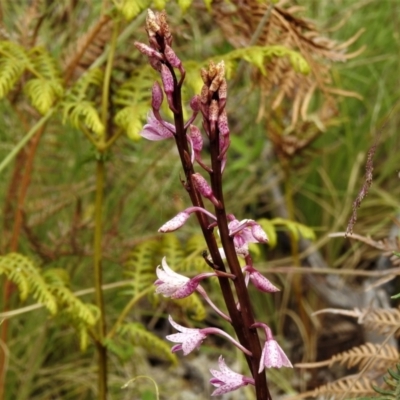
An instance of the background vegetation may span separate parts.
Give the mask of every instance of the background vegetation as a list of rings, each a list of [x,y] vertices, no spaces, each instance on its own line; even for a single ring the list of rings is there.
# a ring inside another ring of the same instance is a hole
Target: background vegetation
[[[220,323],[196,298],[189,303],[168,303],[152,294],[156,268],[164,254],[173,267],[192,272],[205,269],[200,256],[204,246],[193,221],[177,234],[161,238],[156,232],[162,224],[188,204],[181,186],[178,160],[170,142],[148,143],[137,136],[148,110],[153,74],[132,43],[144,40],[145,8],[163,6],[162,1],[0,1],[0,115],[1,201],[3,205],[0,268],[2,290],[1,311],[0,399],[91,399],[97,397],[96,331],[100,313],[96,299],[93,266],[98,255],[101,261],[107,333],[103,346],[108,350],[109,399],[154,399],[155,387],[143,377],[121,390],[130,379],[145,375],[155,379],[163,399],[209,399],[208,368],[212,369],[216,346],[233,362],[237,356],[218,342],[207,342],[207,351],[184,360],[173,357],[163,337],[170,332],[164,317],[171,313],[196,325]],[[399,117],[400,3],[395,0],[281,1],[275,6],[298,18],[314,19],[320,40],[338,59],[315,46],[304,47],[291,35],[264,31],[275,18],[269,1],[195,1],[167,1],[165,5],[173,31],[175,47],[188,72],[187,98],[198,89],[200,67],[210,59],[231,61],[228,107],[232,140],[224,182],[228,209],[237,216],[261,220],[270,235],[271,243],[255,255],[259,267],[283,290],[269,302],[254,292],[255,309],[276,330],[293,363],[333,360],[308,369],[268,371],[274,398],[329,395],[335,398],[367,398],[375,395],[370,382],[383,386],[382,376],[398,362],[396,334],[400,326],[397,302],[389,297],[399,292],[395,258],[388,260],[399,247]],[[345,232],[355,198],[365,182],[364,173],[368,152],[375,143],[373,183],[361,206],[354,230],[361,238],[328,237],[329,233]],[[301,101],[296,97],[303,89],[291,74],[318,83],[310,101],[305,87]],[[250,45],[284,46],[280,53],[270,47],[260,64]],[[104,201],[98,209],[99,163],[105,168]],[[311,315],[322,308],[348,309],[350,313]],[[399,389],[398,379],[390,377],[389,394]],[[247,388],[232,398],[252,398],[252,390]],[[92,241],[98,226],[103,232],[97,236],[101,252]],[[304,115],[298,111],[307,99],[309,105]],[[340,381],[335,380],[362,371],[360,375]],[[215,302],[222,301],[215,288]]]

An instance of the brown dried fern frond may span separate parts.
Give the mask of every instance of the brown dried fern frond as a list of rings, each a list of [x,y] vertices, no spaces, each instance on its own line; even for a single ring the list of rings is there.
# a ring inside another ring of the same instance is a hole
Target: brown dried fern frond
[[[366,343],[362,345],[355,347],[347,351],[339,353],[324,361],[307,363],[298,363],[294,366],[297,368],[309,368],[332,367],[336,362],[349,368],[357,367],[360,370],[372,371],[379,374],[386,372],[389,367],[394,366],[399,362],[399,353],[396,347],[386,344],[382,345],[380,344]]]
[[[282,154],[290,157],[313,141],[325,128],[337,112],[335,96],[351,96],[361,98],[358,94],[333,87],[330,68],[331,62],[344,62],[356,56],[362,49],[352,54],[346,54],[346,48],[358,38],[361,31],[342,44],[323,36],[312,22],[297,15],[304,8],[293,5],[288,1],[281,1],[274,5],[270,2],[261,2],[257,0],[232,0],[230,8],[223,0],[217,0],[212,3],[216,21],[220,26],[228,41],[235,47],[240,47],[256,44],[264,46],[273,45],[281,45],[298,52],[306,59],[312,72],[306,76],[293,70],[289,60],[284,57],[278,57],[268,61],[266,67],[268,75],[264,76],[259,73],[255,75],[256,84],[261,86],[263,95],[259,112],[259,118],[266,116],[266,110],[272,109],[280,122],[268,122],[267,132],[275,125],[275,131],[272,135],[275,146],[280,148]],[[279,137],[295,131],[302,132],[302,142],[295,135],[288,141],[279,142]],[[323,96],[317,109],[310,111],[310,105],[318,93]],[[267,121],[271,121],[272,116],[268,115]],[[285,127],[283,121],[290,121]],[[258,35],[253,34],[257,31]]]
[[[77,79],[82,73],[86,71],[91,64],[101,55],[105,47],[111,36],[113,21],[109,15],[102,15],[98,21],[84,34],[83,34],[71,48],[72,50],[68,52],[64,62],[65,68],[65,81],[67,82],[72,78]]]
[[[400,336],[400,308],[394,308],[387,309],[381,308],[370,308],[372,307],[360,309],[355,307],[353,310],[337,309],[332,308],[316,311],[314,315],[325,313],[331,313],[356,318],[359,324],[363,324],[368,329],[384,335],[394,334],[396,336]]]
[[[353,348],[347,351],[334,355],[330,360],[330,366],[337,362],[344,365],[348,368],[352,368],[357,366],[359,370],[363,369],[366,365],[367,370],[376,370],[384,372],[388,367],[396,365],[399,359],[399,354],[397,348],[388,344],[383,345],[370,343],[366,343],[364,344]]]
[[[319,387],[313,390],[311,396],[329,395],[331,400],[338,399],[342,396],[346,396],[346,398],[352,397],[373,396],[377,396],[377,393],[374,391],[373,386],[376,382],[373,382],[369,379],[365,377],[351,376],[353,377],[347,377],[327,384]]]
[[[359,321],[359,322],[364,324],[366,328],[377,332],[384,335],[392,334],[393,333],[396,337],[400,337],[400,310],[397,308],[386,309],[380,308],[373,309],[369,309]]]
[[[45,5],[43,0],[34,0],[27,6],[23,12],[16,16],[15,20],[13,22],[15,29],[11,32],[9,32],[13,39],[23,46],[29,48],[33,46],[36,40],[38,30],[43,20],[44,16],[43,12]]]

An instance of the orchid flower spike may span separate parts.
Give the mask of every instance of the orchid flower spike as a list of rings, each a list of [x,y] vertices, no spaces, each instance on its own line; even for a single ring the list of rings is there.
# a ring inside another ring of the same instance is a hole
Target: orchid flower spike
[[[210,396],[216,396],[224,394],[235,390],[246,385],[250,384],[254,385],[255,383],[254,379],[235,372],[226,366],[224,359],[221,355],[218,361],[220,371],[212,369],[209,370],[214,377],[210,379],[210,383],[216,387],[217,387]]]

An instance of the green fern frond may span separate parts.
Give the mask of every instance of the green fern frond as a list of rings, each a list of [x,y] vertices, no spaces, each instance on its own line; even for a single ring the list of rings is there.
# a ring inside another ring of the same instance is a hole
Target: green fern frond
[[[139,323],[128,323],[120,326],[118,333],[122,335],[127,335],[134,346],[139,346],[145,349],[150,353],[161,358],[167,359],[176,365],[177,363],[177,359],[175,354],[171,353],[170,345],[165,342],[152,333],[147,330]]]
[[[203,321],[206,317],[206,310],[204,306],[203,302],[196,292],[187,297],[182,299],[171,299],[171,301],[177,305],[187,314],[193,319],[197,321]]]
[[[76,101],[80,101],[92,96],[96,95],[98,88],[101,88],[103,81],[104,76],[103,71],[99,68],[91,68],[84,74],[78,80],[71,89],[69,97],[74,99]]]
[[[70,90],[65,100],[62,105],[63,109],[63,123],[69,118],[73,125],[79,128],[82,123],[95,133],[99,135],[104,134],[105,127],[102,123],[94,101],[102,85],[103,79],[103,72],[98,68],[93,68],[88,71],[80,77],[80,78]]]
[[[10,253],[0,257],[0,274],[5,274],[8,279],[16,284],[19,290],[21,299],[25,300],[30,293],[39,303],[42,303],[53,315],[57,313],[58,309],[56,299],[49,289],[39,270],[29,258],[17,253]]]
[[[315,240],[316,238],[314,231],[310,228],[300,223],[293,221],[288,220],[281,218],[275,218],[270,221],[275,226],[283,226],[289,231],[293,238],[297,241],[302,237],[306,239]]]
[[[194,271],[199,273],[209,269],[208,268],[202,255],[202,253],[207,249],[203,235],[197,234],[190,237],[184,246],[185,255],[183,260],[179,266],[179,271]]]
[[[276,45],[278,46],[252,46],[244,48],[236,49],[224,55],[218,57],[218,59],[224,59],[226,66],[228,79],[229,77],[228,73],[235,66],[229,63],[235,63],[239,60],[242,59],[252,64],[259,69],[263,75],[268,75],[265,66],[266,60],[278,57],[288,57],[295,71],[305,74],[309,74],[310,68],[307,62],[301,54],[285,47]],[[214,61],[218,61],[216,57]]]
[[[61,77],[61,73],[55,60],[46,50],[40,47],[36,47],[29,52],[32,67],[31,71],[36,77],[28,81],[24,88],[24,89],[33,105],[41,114],[45,114],[54,103],[56,99],[62,97],[64,90],[64,86]]]
[[[143,126],[146,120],[146,116],[150,109],[151,93],[149,90],[157,76],[152,68],[145,64],[144,66],[137,68],[130,78],[121,85],[116,92],[112,102],[121,108],[117,112],[114,120],[117,126],[122,128],[132,140],[136,140],[140,138],[139,133]]]
[[[179,271],[181,269],[180,267],[185,257],[184,252],[182,248],[182,245],[178,238],[176,234],[168,234],[162,236],[161,247],[160,251],[164,257],[166,257],[167,262],[175,271]]]
[[[126,20],[129,21],[136,17],[140,12],[148,8],[151,4],[151,0],[113,0],[114,3],[119,12],[123,15]]]
[[[145,107],[148,112],[148,106],[144,107],[140,107],[130,106],[125,107],[117,112],[114,119],[116,125],[126,131],[127,135],[131,140],[136,141],[141,138],[140,134],[139,134],[143,127],[144,123],[144,119],[143,114]]]
[[[23,47],[15,43],[8,41],[0,41],[0,98],[5,97],[18,81],[26,68],[31,64],[28,56]]]
[[[96,108],[93,102],[89,101],[82,101],[78,102],[66,102],[64,105],[64,121],[68,116],[74,126],[79,128],[80,124],[83,123],[90,129],[94,132],[99,135],[103,135],[105,128],[101,121],[100,117]]]
[[[186,254],[190,254],[194,253],[201,254],[204,250],[208,249],[206,245],[205,240],[202,234],[193,234],[187,241],[185,245],[185,252]]]
[[[380,388],[374,385],[373,387],[375,391],[381,395],[383,395],[385,400],[396,400],[400,399],[400,363],[396,367],[397,371],[388,369],[388,375],[383,378],[386,383],[388,387],[387,389]],[[383,399],[381,396],[379,399]]]
[[[50,269],[44,272],[43,276],[48,285],[50,291],[56,298],[60,309],[69,314],[70,314],[73,319],[79,320],[85,324],[85,325],[94,326],[98,317],[98,310],[91,307],[91,305],[83,303],[79,298],[77,298],[69,288],[69,278],[68,274],[64,269],[54,268],[55,269]]]
[[[128,293],[134,297],[139,295],[144,290],[153,285],[156,278],[155,272],[157,263],[157,261],[159,265],[161,260],[156,261],[158,242],[154,240],[148,240],[136,246],[131,253],[126,263],[126,266],[132,279],[132,290]]]

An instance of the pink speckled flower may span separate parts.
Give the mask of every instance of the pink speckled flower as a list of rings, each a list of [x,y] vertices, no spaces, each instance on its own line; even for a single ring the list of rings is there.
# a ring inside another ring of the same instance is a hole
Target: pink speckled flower
[[[221,355],[218,361],[220,371],[212,369],[209,370],[214,377],[210,379],[210,383],[218,388],[210,395],[212,396],[216,396],[224,394],[235,390],[246,385],[250,384],[254,385],[255,383],[254,379],[235,372],[226,366],[224,359]]]
[[[153,111],[150,111],[147,116],[147,124],[143,128],[143,129],[140,133],[141,136],[149,140],[154,141],[158,141],[170,138],[174,136],[175,129],[174,125],[167,122],[162,123],[155,118]]]
[[[244,273],[245,271],[245,275],[246,285],[250,279],[250,281],[251,281],[256,288],[257,289],[263,292],[269,293],[273,293],[281,290],[276,287],[266,278],[258,271],[253,267],[248,265],[243,268]]]
[[[217,276],[217,273],[213,272],[205,272],[197,275],[190,279],[173,271],[168,265],[165,256],[162,260],[162,267],[158,265],[156,272],[158,279],[153,283],[157,286],[156,293],[164,295],[166,297],[170,297],[173,299],[181,299],[190,296],[193,292],[197,290],[201,281],[210,277]],[[201,295],[206,296],[205,291],[198,289]]]
[[[274,338],[270,329],[266,324],[262,323],[256,323],[252,325],[253,328],[260,327],[264,329],[266,334],[266,341],[263,348],[260,360],[259,371],[257,372],[261,373],[265,368],[277,368],[286,367],[293,368],[292,364],[282,349]]]
[[[228,218],[230,221],[228,225],[229,229],[229,235],[234,238],[235,246],[237,247],[241,247],[245,244],[252,243],[268,243],[268,238],[266,234],[263,230],[260,225],[253,220],[249,219],[245,219],[241,221],[237,220],[232,214],[228,214]]]
[[[162,294],[166,297],[173,297],[176,292],[181,288],[185,287],[190,280],[189,278],[179,274],[172,270],[168,265],[165,256],[162,260],[162,267],[158,265],[156,272],[158,279],[153,283],[157,286],[156,291],[157,294]]]
[[[207,336],[207,334],[203,332],[203,330],[199,329],[187,328],[180,325],[174,322],[171,316],[168,317],[169,321],[174,328],[180,332],[166,336],[166,339],[178,344],[174,345],[171,350],[174,353],[178,351],[182,350],[184,355],[187,355],[195,349],[199,347]]]

